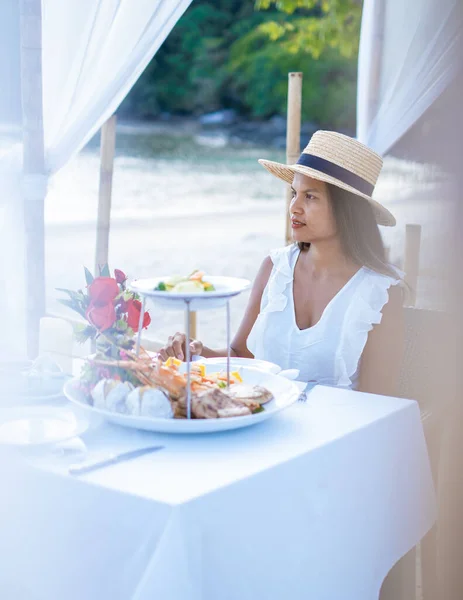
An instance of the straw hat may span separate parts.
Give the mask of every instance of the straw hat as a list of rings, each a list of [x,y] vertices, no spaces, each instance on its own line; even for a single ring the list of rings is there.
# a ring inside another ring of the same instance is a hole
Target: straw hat
[[[270,173],[291,184],[295,173],[300,173],[309,177],[331,184],[348,191],[368,201],[372,207],[378,224],[393,227],[396,223],[396,219],[387,209],[371,197],[383,164],[382,158],[363,144],[348,136],[334,132],[326,131],[316,131],[296,164],[287,165],[272,161],[261,159],[257,161],[264,166]]]

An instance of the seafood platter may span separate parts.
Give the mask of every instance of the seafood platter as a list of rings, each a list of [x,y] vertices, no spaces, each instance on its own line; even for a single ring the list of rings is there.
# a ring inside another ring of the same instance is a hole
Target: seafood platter
[[[261,361],[256,361],[256,368],[249,359],[241,366],[239,360],[230,356],[230,299],[250,287],[247,280],[224,277],[204,277],[203,272],[195,272],[187,278],[159,278],[133,281],[129,287],[143,299],[140,320],[144,314],[147,300],[162,306],[184,308],[187,327],[187,339],[190,339],[191,311],[226,306],[226,314],[228,355],[222,359],[217,358],[192,361],[187,343],[185,363],[172,358],[164,362],[156,355],[146,352],[141,345],[141,320],[135,347],[115,360],[88,357],[93,370],[100,362],[108,373],[89,390],[78,377],[65,383],[64,391],[69,400],[85,410],[115,424],[132,428],[171,433],[205,433],[239,428],[255,424],[269,418],[294,403],[299,395],[299,389],[294,382],[278,374],[258,367]]]
[[[121,368],[133,370],[132,381],[137,380],[139,385],[114,378],[101,379],[88,395],[76,378],[65,383],[64,391],[69,400],[88,412],[101,417],[110,422],[132,428],[171,433],[205,433],[239,428],[258,423],[271,417],[297,400],[299,391],[294,382],[274,373],[246,366],[233,367],[233,371],[227,373],[227,360],[221,364],[214,359],[209,365],[207,359],[190,363],[190,388],[188,388],[187,364],[173,359],[164,362],[142,350],[138,358],[132,357],[126,361],[116,361]],[[190,403],[190,415],[188,415],[188,403]]]

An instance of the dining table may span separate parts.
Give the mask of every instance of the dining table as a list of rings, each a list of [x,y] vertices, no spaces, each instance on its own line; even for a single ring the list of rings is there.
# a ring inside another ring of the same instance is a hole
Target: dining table
[[[385,577],[396,562],[418,544],[436,520],[436,503],[431,471],[418,405],[415,401],[317,385],[308,392],[306,402],[298,402],[260,424],[232,431],[202,434],[162,434],[125,428],[98,420],[79,438],[84,461],[157,444],[163,449],[86,473],[74,474],[69,468],[81,459],[75,452],[49,447],[17,452],[5,447],[0,453],[0,599],[12,600],[377,600]]]

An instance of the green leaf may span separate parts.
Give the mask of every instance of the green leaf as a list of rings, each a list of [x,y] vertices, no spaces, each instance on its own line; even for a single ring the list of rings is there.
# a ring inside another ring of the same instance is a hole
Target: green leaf
[[[59,299],[58,302],[71,309],[79,314],[85,318],[86,318],[85,312],[83,311],[81,307],[72,300],[68,299]]]
[[[86,342],[89,339],[93,338],[96,334],[96,330],[92,325],[80,324],[74,324],[74,336],[77,343],[82,344]]]
[[[127,322],[122,319],[120,319],[116,322],[115,327],[120,331],[126,331],[128,327]]]
[[[135,346],[135,341],[132,339],[125,339],[122,343],[121,341],[121,346],[123,349],[130,350]]]
[[[90,271],[85,267],[84,268],[86,281],[87,283],[87,285],[89,285],[93,282],[94,278]]]
[[[275,41],[282,37],[286,33],[287,29],[286,25],[281,25],[275,22],[268,22],[260,26],[260,31],[269,36],[270,40]]]
[[[100,276],[107,277],[111,277],[110,272],[108,264],[106,263],[105,265],[101,266],[99,266],[100,270]]]
[[[57,291],[60,291],[68,294],[71,295],[74,293],[76,293],[69,289],[61,288],[58,287],[54,289]]]
[[[62,288],[56,288],[57,291],[61,291],[68,294],[72,300],[76,302],[76,303],[80,303],[83,299],[83,295],[79,292],[75,292],[75,291]]]

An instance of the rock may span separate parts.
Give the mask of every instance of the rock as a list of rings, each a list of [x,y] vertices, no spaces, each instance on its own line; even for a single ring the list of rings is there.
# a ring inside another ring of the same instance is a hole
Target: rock
[[[278,132],[280,133],[284,133],[286,132],[287,122],[286,118],[280,115],[273,115],[275,116],[271,117],[267,123],[273,130]]]
[[[220,112],[203,115],[200,119],[203,126],[209,128],[216,127],[219,129],[226,126],[226,133],[222,131],[223,134],[228,134],[228,142],[234,144],[245,143],[255,145],[259,145],[268,146],[279,149],[284,149],[286,146],[286,118],[280,115],[276,115],[265,121],[261,120],[253,120],[247,121],[239,119],[233,111],[218,111]],[[304,122],[301,127],[301,149],[305,148],[314,132],[320,128],[316,124],[309,122]],[[223,119],[223,113],[232,112],[236,121],[227,124],[219,119]],[[215,145],[213,141],[210,145]]]
[[[196,135],[194,138],[196,143],[199,145],[214,148],[221,148],[226,146],[229,142],[229,137],[223,132],[212,132],[205,134],[206,133]]]
[[[243,121],[238,123],[232,127],[232,130],[235,135],[243,135],[250,134],[258,132],[262,130],[263,126],[262,122],[248,121]]]
[[[272,140],[271,145],[274,148],[281,149],[285,149],[286,147],[286,136],[277,136]]]
[[[235,110],[231,109],[226,109],[211,113],[205,114],[199,117],[199,121],[201,125],[206,126],[222,126],[231,125],[235,123],[237,119],[237,115]]]

